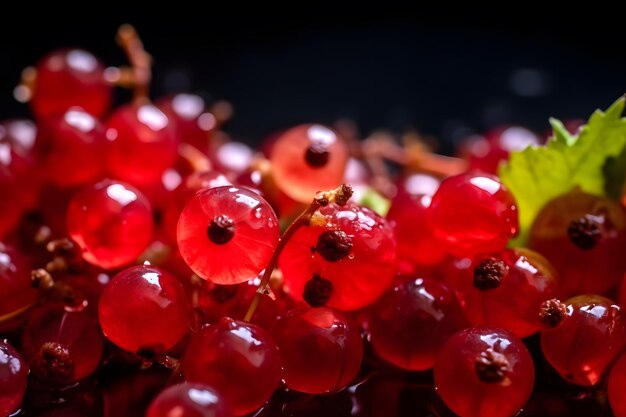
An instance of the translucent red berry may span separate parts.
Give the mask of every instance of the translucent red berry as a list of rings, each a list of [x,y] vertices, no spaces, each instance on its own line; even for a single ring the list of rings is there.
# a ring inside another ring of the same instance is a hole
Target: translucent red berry
[[[534,133],[523,127],[517,126],[503,126],[492,129],[483,135],[470,138],[464,150],[466,157],[469,161],[470,169],[480,170],[480,171],[496,175],[500,163],[507,160],[511,152],[520,151],[524,150],[527,146],[539,145],[541,142],[540,138]]]
[[[531,356],[522,341],[512,334],[501,329],[485,327],[474,327],[462,331],[449,338],[440,351],[434,369],[435,389],[446,405],[461,417],[509,417],[517,414],[530,397],[534,383],[534,366]]]
[[[373,348],[380,357],[401,368],[416,371],[426,370],[433,367],[436,356],[444,342],[453,334],[469,325],[453,291],[440,282],[430,278],[409,279],[395,286],[372,306],[368,315],[368,327]],[[415,335],[425,335],[419,338]]]
[[[605,197],[601,197],[576,190],[550,201],[537,215],[530,232],[529,246],[546,257],[562,277],[561,291],[564,298],[582,294],[605,294],[619,285],[626,270],[626,258],[622,255],[626,240],[626,217],[620,205]]]
[[[23,352],[29,363],[32,370],[37,377],[55,386],[67,386],[92,374],[99,366],[103,350],[103,338],[99,328],[97,318],[92,316],[88,310],[78,310],[74,311],[59,304],[49,303],[40,307],[32,313],[23,333],[22,340]]]
[[[0,340],[0,415],[4,416],[8,416],[18,409],[21,403],[26,390],[27,380],[29,370],[27,365],[18,352],[5,340]]]
[[[465,273],[453,274],[444,274],[444,281],[458,292],[468,317],[473,324],[498,327],[511,331],[522,339],[544,328],[539,316],[542,303],[559,295],[559,281],[553,268],[545,258],[537,253],[526,248],[508,249],[493,255],[477,257]]]
[[[447,256],[443,246],[435,236],[427,219],[427,210],[430,205],[432,196],[428,195],[412,195],[405,193],[399,193],[394,199],[386,217],[394,227],[397,237],[398,254],[399,262],[402,272],[410,272],[421,266],[430,266],[438,264]]]
[[[518,233],[518,215],[516,203],[512,195],[496,176],[471,172],[450,177],[443,181],[432,199],[429,210],[429,221],[436,237],[444,244],[447,251],[452,254],[461,257],[500,251],[505,247],[509,240]]]
[[[133,261],[141,254],[151,241],[153,230],[153,220],[151,208],[145,197],[135,188],[125,183],[109,180],[105,180],[93,185],[87,186],[78,191],[72,198],[68,206],[66,219],[68,231],[71,237],[81,247],[83,259],[93,264],[108,269],[125,265]]]
[[[219,284],[237,284],[255,277],[265,268],[278,242],[279,234],[278,219],[269,204],[259,195],[245,188],[222,186],[199,191],[187,204],[179,219],[177,235],[180,253],[192,270],[201,277]]]
[[[37,148],[44,163],[46,180],[58,186],[72,186],[100,180],[104,173],[104,165],[103,154],[106,143],[104,127],[98,119],[81,109],[73,107],[65,112],[47,119],[42,123],[37,140]]]
[[[567,317],[560,325],[552,329],[544,330],[541,334],[541,348],[546,359],[564,379],[579,385],[590,386],[597,384],[601,379],[608,366],[623,349],[625,341],[623,317],[619,307],[607,298],[591,295],[582,295],[570,299],[565,302],[567,306]]]
[[[333,392],[345,387],[358,373],[363,356],[363,341],[358,327],[352,323],[340,312],[327,308],[302,308],[290,311],[277,321],[273,334],[281,354],[284,373],[284,381],[288,388],[305,393],[318,394]]]
[[[174,242],[176,242],[177,226],[180,215],[186,205],[196,192],[202,189],[223,186],[232,185],[231,181],[227,179],[224,175],[216,171],[206,171],[193,173],[182,180],[180,184],[167,196],[167,200],[164,205],[163,216],[163,228],[169,239]]]
[[[279,188],[296,201],[310,202],[317,191],[332,189],[341,184],[348,158],[348,148],[344,141],[335,132],[324,126],[307,124],[295,127],[283,133],[272,146],[271,160],[274,178]]]
[[[105,81],[103,64],[89,52],[78,49],[56,50],[42,58],[37,65],[36,81],[30,102],[31,107],[37,118],[43,120],[51,116],[60,114],[73,106],[79,106],[97,117],[102,117],[108,109],[112,98],[112,87]]]
[[[34,149],[37,132],[36,126],[28,120],[12,120],[10,121],[0,122],[0,196],[11,196],[11,198],[0,198],[0,239],[15,228],[24,212],[34,206],[39,192],[40,172]]]
[[[164,112],[174,125],[182,142],[188,143],[194,146],[203,152],[207,151],[210,137],[217,125],[217,121],[214,115],[206,110],[206,105],[203,98],[194,94],[176,94],[176,95],[159,100],[156,104],[159,109]]]
[[[209,386],[198,384],[182,383],[165,389],[151,402],[145,417],[232,417],[233,415],[228,404],[221,394]]]
[[[15,314],[25,310],[37,301],[38,293],[31,285],[31,268],[30,261],[25,254],[15,247],[0,242],[0,330],[8,330],[20,323],[3,317]]]
[[[615,364],[613,365],[608,378],[608,400],[615,417],[626,417],[626,398],[624,395],[626,388],[626,355],[623,354]]]
[[[327,306],[343,310],[355,310],[371,303],[384,293],[392,284],[396,267],[396,245],[394,232],[391,226],[386,220],[370,209],[351,204],[342,207],[330,205],[319,210],[326,220],[325,226],[313,225],[299,229],[289,241],[279,259],[279,265],[283,274],[286,290],[290,296],[297,300],[304,300],[314,307]]]
[[[105,336],[122,349],[144,356],[163,353],[179,342],[189,329],[191,307],[184,288],[174,276],[159,268],[148,265],[142,265],[129,268],[117,274],[103,291],[99,305],[99,321]]]
[[[267,332],[257,326],[223,317],[217,324],[203,327],[192,339],[184,357],[183,368],[185,377],[189,382],[207,384],[222,393],[232,407],[235,415],[245,415],[261,407],[270,397],[278,385],[281,377],[281,360],[275,343]]]
[[[115,178],[135,184],[146,184],[158,181],[166,169],[172,166],[176,159],[179,140],[177,133],[167,116],[152,104],[144,104],[140,105],[127,105],[119,108],[111,115],[106,125],[106,136],[108,140],[107,165],[110,174]]]

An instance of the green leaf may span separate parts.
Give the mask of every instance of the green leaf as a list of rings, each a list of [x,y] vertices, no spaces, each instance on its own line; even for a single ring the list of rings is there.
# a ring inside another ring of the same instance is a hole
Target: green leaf
[[[603,168],[603,171],[605,179],[605,191],[608,196],[616,200],[621,199],[626,181],[626,146],[618,156],[609,158],[606,162]]]
[[[570,135],[559,120],[550,119],[555,133],[545,146],[529,147],[522,151],[511,154],[509,161],[500,168],[500,177],[516,198],[519,210],[521,233],[514,245],[523,245],[536,215],[547,202],[578,187],[589,193],[600,195],[605,194],[605,183],[603,168],[608,158],[618,156],[622,151],[626,143],[626,118],[621,117],[626,102],[622,96],[605,113],[597,109],[577,136]]]
[[[385,217],[391,205],[390,200],[386,198],[372,188],[368,187],[357,202],[357,203],[361,205],[369,208],[373,210],[383,217]]]

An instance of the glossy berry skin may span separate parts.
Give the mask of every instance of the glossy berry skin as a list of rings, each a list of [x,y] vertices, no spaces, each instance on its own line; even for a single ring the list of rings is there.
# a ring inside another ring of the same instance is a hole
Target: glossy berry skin
[[[181,383],[164,389],[152,402],[147,410],[146,417],[232,417],[233,415],[228,404],[221,394],[208,386],[200,384]]]
[[[310,202],[318,191],[333,189],[341,184],[348,159],[348,148],[344,141],[335,132],[324,126],[319,125],[303,124],[295,127],[283,133],[273,145],[270,159],[276,184],[285,194],[299,202]],[[307,150],[312,147],[321,157],[313,158],[313,163],[307,162]]]
[[[534,384],[534,366],[531,356],[522,341],[512,334],[504,330],[487,327],[472,327],[453,335],[443,346],[438,356],[434,369],[434,378],[436,391],[447,406],[461,417],[509,417],[517,414],[529,398]],[[477,358],[488,349],[502,355],[508,364],[508,369],[500,381],[486,382],[480,378],[477,366]]]
[[[106,143],[104,127],[98,119],[81,109],[73,107],[61,114],[50,118],[42,122],[37,141],[37,146],[40,156],[44,162],[44,171],[46,180],[58,186],[69,187],[100,180],[104,173],[104,165],[103,154]]]
[[[0,199],[0,239],[15,227],[23,213],[34,205],[38,196],[40,171],[34,151],[34,146],[38,128],[29,120],[11,120],[0,122],[0,195],[12,197]]]
[[[172,242],[176,242],[177,226],[180,215],[186,205],[193,197],[197,191],[206,188],[212,188],[222,186],[232,185],[231,181],[224,175],[217,171],[207,171],[205,172],[195,172],[186,177],[168,196],[168,198],[164,205],[163,216],[163,228],[167,236]]]
[[[180,216],[177,231],[178,244],[181,255],[193,271],[201,277],[218,284],[228,285],[240,283],[257,276],[266,266],[278,242],[279,234],[278,219],[269,204],[259,195],[247,189],[230,186],[222,186],[199,191],[187,204]],[[219,218],[225,219],[231,223],[226,241],[215,242],[210,235],[212,224]]]
[[[98,320],[87,310],[77,310],[55,303],[46,303],[32,313],[22,336],[22,342],[23,352],[30,365],[32,371],[37,377],[54,386],[67,386],[92,374],[99,366],[103,351],[103,337],[98,325]],[[54,343],[67,350],[68,360],[61,370],[56,370],[50,362],[46,363],[42,350],[47,343]]]
[[[141,265],[126,269],[116,275],[105,288],[100,299],[98,314],[101,327],[106,337],[118,346],[127,351],[141,354],[143,350],[152,353],[161,354],[178,343],[189,329],[191,307],[183,287],[175,277],[160,268],[148,265]]]
[[[436,356],[444,342],[453,334],[469,326],[467,319],[453,292],[440,282],[430,278],[420,278],[403,281],[391,289],[369,309],[368,327],[372,345],[378,356],[395,365],[406,370],[419,371],[427,370],[433,367]]]
[[[392,204],[386,217],[394,227],[396,232],[399,262],[402,271],[411,271],[421,266],[433,266],[444,260],[447,255],[442,244],[434,235],[427,218],[428,208],[431,202],[432,197],[428,195],[411,195],[403,193],[399,193],[392,201]]]
[[[619,307],[606,298],[593,295],[582,295],[567,300],[567,316],[561,325],[553,329],[544,330],[541,334],[541,347],[544,355],[547,360],[563,378],[572,383],[585,386],[593,386],[599,382],[608,366],[622,350],[625,343],[623,318]]]
[[[626,355],[622,355],[618,361],[613,365],[608,378],[608,400],[615,417],[626,417],[626,398],[623,394],[626,389]]]
[[[30,102],[31,108],[39,120],[44,120],[52,116],[60,114],[73,106],[79,106],[100,119],[109,108],[112,96],[112,88],[106,81],[104,77],[104,67],[100,61],[90,53],[80,49],[56,50],[41,59],[37,66],[36,84]]]
[[[206,110],[206,104],[203,98],[194,94],[176,94],[176,95],[158,100],[156,103],[157,107],[169,118],[174,125],[182,142],[189,143],[201,151],[206,152],[208,148],[210,138],[217,125],[216,119],[214,115]]]
[[[619,285],[626,270],[626,259],[623,255],[623,249],[626,244],[626,216],[622,208],[616,203],[605,197],[599,197],[579,191],[573,191],[549,202],[536,217],[530,232],[529,247],[545,256],[564,279],[561,286],[562,297],[566,298],[582,294],[605,294]],[[572,243],[568,234],[568,229],[572,222],[588,214],[602,216],[604,220],[604,230],[601,237],[593,248],[584,250]]]
[[[305,299],[305,291],[308,283],[315,274],[332,285],[328,300],[322,304],[345,311],[359,309],[370,304],[384,293],[392,284],[395,272],[396,254],[396,245],[394,231],[387,221],[372,210],[349,203],[343,207],[332,204],[319,210],[322,215],[326,217],[326,225],[322,226],[313,225],[299,229],[289,241],[279,259],[279,265],[283,274],[286,290],[291,297],[298,301]],[[320,237],[323,233],[341,231],[350,239],[352,247],[348,254],[341,259],[332,262],[325,259],[316,248]]]
[[[270,334],[259,327],[248,323],[223,317],[217,324],[203,327],[192,339],[183,360],[183,370],[186,380],[193,383],[207,384],[222,393],[231,406],[235,415],[245,415],[261,407],[270,397],[278,385],[281,377],[281,361],[278,349]]]
[[[363,343],[358,326],[351,323],[341,312],[323,307],[321,308],[299,308],[288,312],[279,319],[273,331],[273,335],[281,354],[284,373],[283,378],[287,387],[294,390],[311,394],[321,394],[337,391],[346,386],[358,373],[363,357]]]
[[[28,373],[29,373],[28,366],[17,351],[5,340],[0,340],[0,415],[7,416],[17,410],[21,403],[26,389]]]
[[[111,115],[106,125],[106,136],[108,140],[107,165],[110,175],[117,179],[139,185],[148,184],[159,181],[164,171],[173,165],[176,159],[179,140],[175,129],[167,116],[153,104],[142,104],[138,105],[130,104],[119,108]]]
[[[20,323],[4,320],[3,321],[2,317],[25,309],[36,302],[38,297],[38,291],[31,286],[31,269],[30,260],[19,250],[16,247],[0,242],[0,330],[8,330]]]
[[[502,328],[510,331],[520,338],[524,338],[542,330],[545,326],[541,323],[538,313],[543,302],[559,296],[559,280],[553,267],[543,256],[529,249],[518,248],[510,249],[485,257],[478,257],[465,272],[444,274],[443,280],[457,292],[469,320],[475,325],[482,325]],[[474,285],[475,268],[485,259],[500,261],[506,266],[507,271],[497,288],[482,290]]]
[[[455,256],[464,257],[500,251],[505,247],[509,240],[518,233],[518,213],[516,204],[512,195],[500,181],[497,177],[487,174],[471,172],[450,177],[444,180],[432,199],[429,210],[429,221],[434,234],[442,243],[447,251]]]
[[[469,163],[470,169],[477,170],[491,174],[497,175],[499,163],[507,160],[511,152],[520,151],[524,150],[526,147],[539,145],[541,142],[540,138],[534,133],[523,127],[517,126],[502,126],[493,129],[481,136],[471,138],[465,148],[465,152]]]
[[[152,238],[153,228],[152,210],[146,198],[135,188],[125,183],[109,180],[104,180],[94,185],[86,186],[76,192],[68,205],[66,219],[68,231],[71,237],[81,248],[83,258],[90,263],[106,269],[110,269],[122,266],[133,261],[140,255],[150,242]]]

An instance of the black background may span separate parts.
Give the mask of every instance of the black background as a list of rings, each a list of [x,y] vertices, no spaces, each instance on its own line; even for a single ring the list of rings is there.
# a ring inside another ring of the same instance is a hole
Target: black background
[[[399,11],[362,15],[354,12],[313,14],[304,10],[289,18],[275,13],[238,15],[215,13],[208,15],[188,5],[167,4],[171,8],[157,15],[144,10],[118,12],[113,5],[102,11],[85,9],[83,14],[30,21],[26,19],[11,21],[17,14],[6,15],[0,29],[0,109],[0,118],[28,115],[26,106],[16,103],[11,95],[22,68],[33,63],[50,49],[66,46],[80,46],[93,52],[109,65],[125,64],[125,58],[113,40],[119,23],[134,23],[155,60],[152,94],[155,98],[172,91],[190,91],[232,101],[237,113],[226,129],[241,141],[254,142],[276,129],[306,121],[329,122],[346,116],[355,119],[364,133],[376,128],[388,128],[398,132],[411,127],[439,137],[447,151],[450,143],[473,130],[479,131],[501,123],[520,123],[540,132],[547,130],[547,117],[572,118],[586,117],[597,107],[606,107],[626,90],[626,51],[622,39],[622,22],[606,20],[619,14],[606,9],[598,16],[585,10],[577,18],[543,10],[521,12],[513,7],[500,15],[483,10],[451,16],[424,12]],[[539,76],[540,88],[531,96],[520,95],[512,85],[515,74],[528,69]],[[128,97],[120,92],[118,101]]]

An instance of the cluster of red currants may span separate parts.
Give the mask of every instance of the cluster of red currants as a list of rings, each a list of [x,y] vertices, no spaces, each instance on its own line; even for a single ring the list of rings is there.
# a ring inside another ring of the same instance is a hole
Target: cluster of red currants
[[[117,38],[133,66],[106,69],[96,57],[82,50],[54,51],[25,73],[21,94],[28,99],[37,123],[14,119],[0,124],[0,336],[0,393],[0,416],[111,416],[186,417],[347,415],[364,416],[421,415],[418,410],[405,410],[399,392],[423,383],[429,393],[423,416],[504,417],[517,415],[533,395],[536,367],[547,361],[552,368],[538,372],[538,385],[544,373],[556,371],[569,386],[582,386],[601,412],[608,412],[599,393],[607,393],[613,414],[626,417],[626,367],[624,321],[619,305],[626,303],[626,290],[619,292],[625,268],[626,216],[620,202],[574,190],[548,203],[534,221],[526,248],[506,246],[519,233],[517,202],[494,172],[511,151],[541,140],[522,128],[501,129],[469,142],[458,159],[439,156],[414,143],[401,151],[387,140],[358,141],[344,123],[335,129],[319,125],[300,125],[267,138],[258,154],[220,132],[229,110],[223,102],[209,108],[199,96],[180,94],[153,102],[147,98],[151,62],[133,28],[123,26]],[[110,111],[114,85],[134,87],[134,101]],[[533,415],[569,415],[561,403],[544,402]],[[404,165],[404,173],[395,179],[385,175],[384,160]],[[366,198],[373,193],[392,204],[388,211]]]

